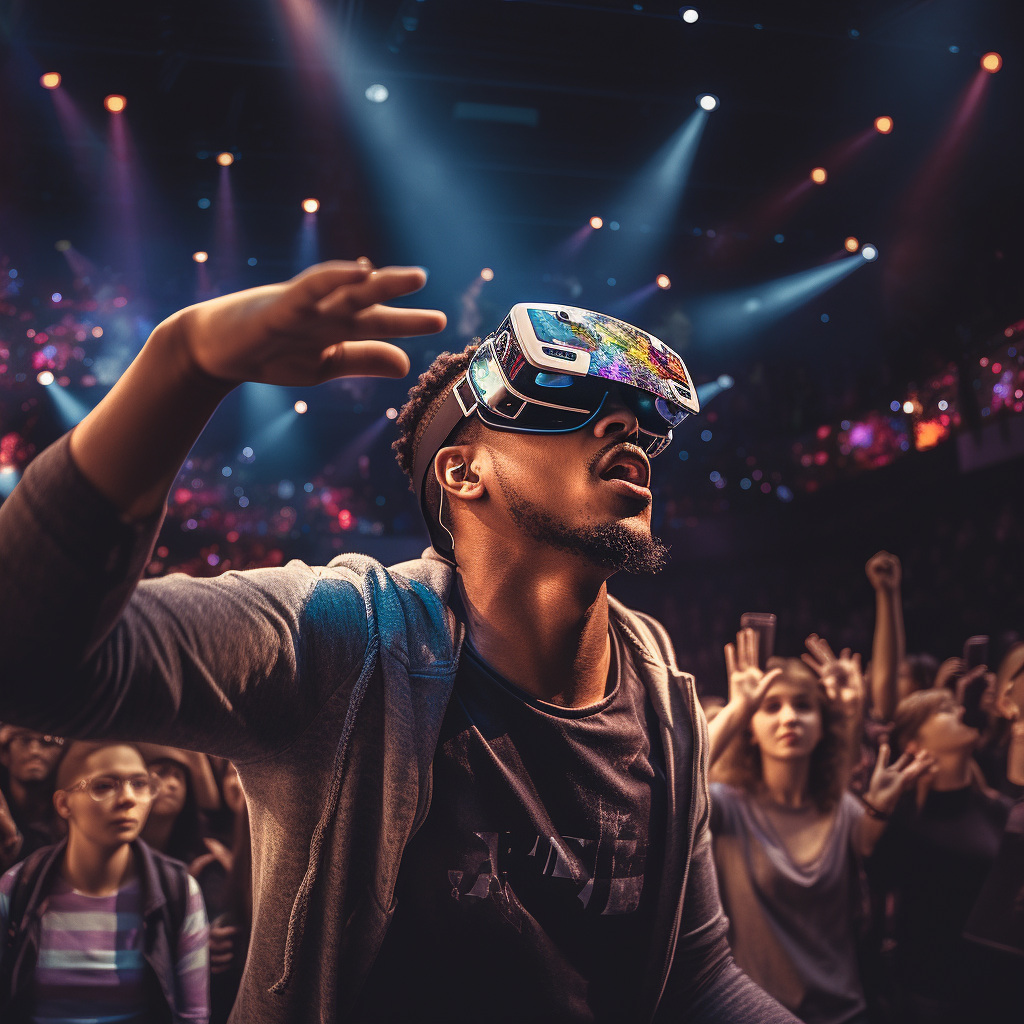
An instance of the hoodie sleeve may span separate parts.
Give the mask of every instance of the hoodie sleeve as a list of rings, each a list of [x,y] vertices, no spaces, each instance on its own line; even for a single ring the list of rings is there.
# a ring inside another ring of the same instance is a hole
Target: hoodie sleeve
[[[695,846],[691,862],[680,932],[672,967],[656,1021],[660,1024],[682,1022],[697,1024],[797,1024],[797,1019],[743,973],[733,960],[727,938],[728,921],[722,909],[713,858],[710,833],[705,827]]]
[[[244,760],[274,753],[299,734],[338,685],[360,669],[368,638],[367,616],[356,578],[342,570],[319,570],[295,561],[282,568],[226,573],[210,580],[177,574],[139,583],[159,531],[163,515],[129,524],[80,472],[71,458],[68,434],[36,458],[0,510],[0,640],[5,663],[0,671],[0,719],[46,732],[79,737],[155,741]],[[327,664],[329,671],[309,670]]]

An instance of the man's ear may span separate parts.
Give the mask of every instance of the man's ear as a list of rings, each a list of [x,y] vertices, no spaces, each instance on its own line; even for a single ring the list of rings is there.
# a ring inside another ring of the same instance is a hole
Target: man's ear
[[[483,497],[487,492],[480,475],[481,469],[479,455],[471,445],[443,447],[435,456],[434,472],[441,487],[453,498],[472,500]]]

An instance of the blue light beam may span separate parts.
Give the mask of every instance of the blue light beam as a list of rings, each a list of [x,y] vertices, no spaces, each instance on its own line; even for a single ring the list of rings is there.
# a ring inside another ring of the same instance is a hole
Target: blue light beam
[[[751,288],[738,290],[701,300],[689,310],[695,336],[703,342],[724,342],[750,335],[783,317],[833,286],[867,262],[859,253],[839,260]]]
[[[69,430],[78,424],[91,411],[91,407],[84,403],[65,389],[56,384],[52,384],[46,389],[64,429]]]
[[[670,231],[683,198],[690,173],[709,114],[706,110],[698,108],[655,154],[633,182],[622,204],[620,219],[623,225],[646,235],[650,232],[666,233]]]

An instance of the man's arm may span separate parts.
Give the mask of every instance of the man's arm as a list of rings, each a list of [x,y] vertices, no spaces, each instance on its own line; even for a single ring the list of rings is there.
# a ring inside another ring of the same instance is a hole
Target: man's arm
[[[211,747],[204,737],[221,736],[223,753],[255,717],[272,718],[279,703],[282,733],[304,704],[287,686],[296,682],[301,620],[319,578],[306,567],[228,574],[211,581],[174,576],[137,585],[158,530],[165,492],[218,399],[244,379],[285,384],[311,384],[335,375],[404,372],[409,362],[398,348],[364,338],[439,329],[444,315],[382,306],[377,303],[423,284],[423,271],[395,269],[373,272],[358,264],[325,264],[289,282],[222,297],[181,312],[159,326],[125,376],[77,429],[38,457],[0,510],[0,643],[6,655],[0,681],[0,717],[68,733],[161,738],[176,745]],[[320,622],[338,614],[337,628],[367,629],[345,619],[353,584],[337,579],[323,590]]]
[[[797,1019],[742,972],[733,960],[727,938],[728,921],[722,909],[714,864],[710,833],[706,828],[694,848],[684,902],[683,919],[670,974],[656,1020],[658,1024],[676,1022],[703,1024],[795,1024]]]

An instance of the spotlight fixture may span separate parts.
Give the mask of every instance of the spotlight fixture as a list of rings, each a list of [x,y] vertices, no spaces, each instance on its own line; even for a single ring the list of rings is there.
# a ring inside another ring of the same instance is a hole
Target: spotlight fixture
[[[861,248],[860,253],[865,261],[872,262],[876,260],[878,256],[878,251],[876,246],[872,244],[866,243]]]
[[[372,84],[366,89],[364,94],[367,100],[374,103],[383,103],[389,98],[389,91],[387,87],[381,84]]]
[[[592,216],[589,221],[590,227],[597,230],[603,227],[603,221],[601,217],[597,216]]]
[[[222,167],[227,167],[233,164],[235,157],[230,151],[225,151],[218,154],[215,161]]]
[[[656,285],[663,290],[668,290],[671,286],[671,280],[666,274],[659,274],[655,280]]]
[[[57,89],[61,83],[61,75],[56,72],[47,72],[42,75],[40,79],[40,83],[42,87],[50,90]]]
[[[679,12],[681,19],[688,24],[693,24],[697,22],[699,17],[699,13],[697,9],[692,7],[682,7]]]
[[[982,68],[986,71],[993,74],[997,72],[1001,69],[1003,63],[1001,55],[995,52],[987,52],[981,59],[980,63]]]
[[[294,411],[299,414],[305,414],[308,410],[308,406],[306,402],[302,400],[299,400],[294,403]]]
[[[859,242],[857,238],[853,236],[848,236],[844,242],[844,248],[850,253],[856,252],[859,247]]]
[[[720,102],[718,96],[708,93],[697,96],[697,104],[704,110],[709,112],[718,108]]]
[[[52,385],[55,379],[54,374],[48,370],[42,370],[37,376],[37,382],[44,386],[48,386]]]
[[[893,117],[888,116],[880,116],[875,119],[874,124],[875,129],[881,134],[888,134],[892,132],[894,125]]]
[[[480,275],[481,279],[485,281],[489,281],[493,280],[494,276],[494,272],[490,267],[485,267],[480,271]]]
[[[303,211],[310,214],[315,213],[319,210],[320,204],[318,200],[314,198],[307,198],[301,203]]]
[[[107,110],[112,113],[116,113],[124,111],[127,104],[126,99],[123,95],[115,94],[110,94],[104,98],[104,105]]]
[[[192,254],[193,261],[197,263],[205,263],[209,257],[208,253],[204,251],[197,251]]]
[[[822,167],[814,167],[810,173],[810,177],[813,182],[817,184],[822,184],[826,182],[827,178],[827,171]]]
[[[398,415],[398,411],[395,407],[390,407],[386,410],[385,415],[388,420],[393,420],[397,419]]]

